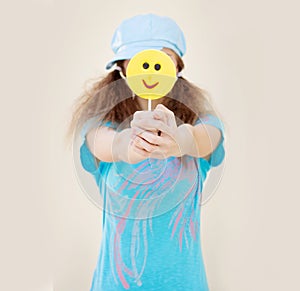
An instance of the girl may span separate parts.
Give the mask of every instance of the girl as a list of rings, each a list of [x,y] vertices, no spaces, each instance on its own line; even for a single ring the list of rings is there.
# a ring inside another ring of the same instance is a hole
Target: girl
[[[201,250],[200,237],[200,207],[203,184],[210,168],[220,165],[224,158],[224,129],[221,121],[217,116],[203,90],[190,83],[181,75],[184,65],[181,57],[186,53],[185,40],[182,31],[172,19],[152,14],[146,14],[133,17],[122,22],[114,34],[111,45],[115,55],[105,68],[109,69],[114,68],[108,75],[94,84],[77,102],[69,130],[69,135],[74,134],[78,128],[83,139],[80,149],[80,159],[83,168],[93,175],[99,188],[103,203],[103,220],[102,241],[97,264],[91,286],[91,291],[119,291],[123,290],[164,291],[207,291],[208,287]],[[171,92],[162,98],[152,101],[153,111],[147,111],[147,101],[132,93],[126,82],[126,70],[129,60],[137,53],[145,49],[158,49],[169,55],[177,68],[177,80]]]

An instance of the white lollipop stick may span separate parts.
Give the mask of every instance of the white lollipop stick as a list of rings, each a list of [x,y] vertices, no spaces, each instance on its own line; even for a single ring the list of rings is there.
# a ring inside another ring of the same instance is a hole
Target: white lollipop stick
[[[148,111],[151,111],[151,99],[148,99]]]

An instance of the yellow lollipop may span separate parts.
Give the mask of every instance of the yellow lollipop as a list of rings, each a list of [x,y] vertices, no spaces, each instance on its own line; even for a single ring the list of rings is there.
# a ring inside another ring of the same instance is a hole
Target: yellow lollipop
[[[129,62],[126,71],[126,77],[128,85],[135,94],[140,97],[148,100],[148,109],[151,110],[151,100],[158,99],[164,96],[170,92],[176,81],[176,68],[174,63],[170,57],[164,52],[159,50],[150,49],[144,50],[136,54]]]

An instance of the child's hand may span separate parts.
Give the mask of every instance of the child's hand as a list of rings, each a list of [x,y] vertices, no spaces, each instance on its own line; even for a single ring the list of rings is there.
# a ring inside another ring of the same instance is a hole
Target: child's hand
[[[175,117],[174,113],[170,110],[161,104],[158,104],[154,111],[138,111],[134,113],[133,119],[131,122],[131,128],[134,128],[136,133],[144,131],[150,131],[156,133],[159,131],[164,132],[170,135],[173,135],[177,128]]]
[[[166,158],[170,156],[182,156],[179,144],[181,144],[179,132],[176,122],[174,113],[164,106],[159,104],[154,111],[139,111],[135,113],[131,125],[133,132],[132,144],[140,154],[142,152],[154,158]],[[160,136],[156,133],[161,132]]]

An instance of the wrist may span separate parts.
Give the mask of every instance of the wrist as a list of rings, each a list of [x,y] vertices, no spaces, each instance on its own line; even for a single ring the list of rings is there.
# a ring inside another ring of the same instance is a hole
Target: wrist
[[[120,145],[122,141],[122,131],[120,132],[116,132],[115,137],[113,141],[112,148],[113,161],[118,161],[122,160],[122,153],[119,151],[122,149],[122,145],[120,148],[119,144]]]
[[[193,154],[195,151],[195,146],[193,130],[194,127],[192,125],[188,124],[183,124],[179,126],[177,132],[177,143],[179,148],[180,156],[187,155],[193,155]]]

